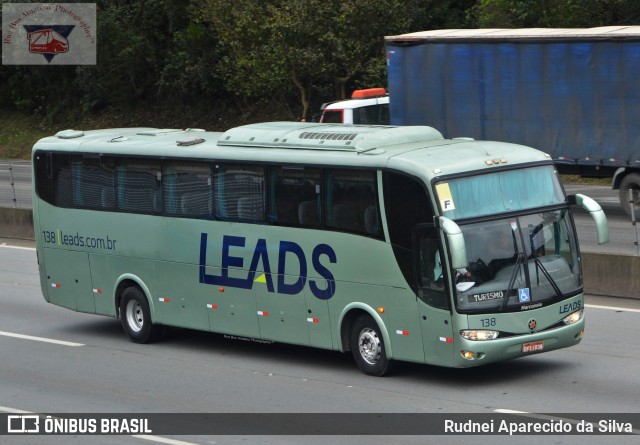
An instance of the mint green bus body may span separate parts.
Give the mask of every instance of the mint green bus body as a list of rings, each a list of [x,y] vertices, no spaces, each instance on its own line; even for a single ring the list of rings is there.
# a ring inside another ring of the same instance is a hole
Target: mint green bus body
[[[475,366],[579,344],[584,331],[583,300],[580,258],[570,206],[576,199],[565,196],[550,158],[542,152],[518,145],[462,139],[446,140],[434,128],[362,126],[283,122],[250,125],[219,133],[141,128],[61,132],[34,145],[34,222],[42,292],[48,302],[77,311],[120,318],[133,342],[153,341],[165,325],[342,351],[351,351],[361,369],[368,374],[383,375],[391,359],[453,367]],[[502,263],[478,260],[506,233],[509,257]],[[576,202],[591,211],[599,229],[599,241],[606,242],[606,222],[598,205],[580,194]]]

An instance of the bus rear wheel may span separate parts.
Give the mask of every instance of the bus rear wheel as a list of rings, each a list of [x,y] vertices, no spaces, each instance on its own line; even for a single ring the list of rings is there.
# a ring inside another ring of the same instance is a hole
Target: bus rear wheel
[[[124,329],[130,340],[136,343],[146,343],[154,341],[160,338],[164,332],[164,328],[153,324],[151,318],[151,312],[147,299],[141,290],[136,287],[129,287],[123,292],[120,307],[120,318]]]
[[[390,360],[387,358],[383,339],[378,326],[371,316],[364,314],[355,319],[351,327],[350,346],[355,362],[361,371],[368,375],[377,376],[384,376],[390,369]]]

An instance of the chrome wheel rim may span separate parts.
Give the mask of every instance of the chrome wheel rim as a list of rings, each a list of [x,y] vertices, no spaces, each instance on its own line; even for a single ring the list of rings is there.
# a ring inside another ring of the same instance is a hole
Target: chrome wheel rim
[[[144,320],[143,311],[141,306],[138,302],[134,300],[130,300],[127,304],[125,312],[127,323],[130,329],[135,332],[140,332],[144,325]]]
[[[373,329],[365,328],[360,333],[358,341],[359,352],[364,361],[372,365],[376,364],[380,359],[382,352],[382,343],[376,332]]]

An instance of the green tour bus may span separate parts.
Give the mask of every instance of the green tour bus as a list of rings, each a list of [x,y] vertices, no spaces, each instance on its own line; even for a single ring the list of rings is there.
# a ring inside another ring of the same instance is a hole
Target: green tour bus
[[[551,158],[536,149],[507,143],[445,138],[431,127],[350,126],[311,123],[277,122],[242,126],[220,133],[193,130],[139,128],[86,131],[66,130],[41,140],[33,147],[33,208],[41,286],[46,301],[76,311],[118,317],[131,340],[140,343],[158,340],[170,326],[350,352],[363,373],[383,376],[393,360],[457,367],[470,367],[572,346],[580,342],[584,332],[582,264],[570,206],[578,205],[590,212],[596,224],[599,244],[609,241],[606,218],[598,203],[583,195],[566,196]]]

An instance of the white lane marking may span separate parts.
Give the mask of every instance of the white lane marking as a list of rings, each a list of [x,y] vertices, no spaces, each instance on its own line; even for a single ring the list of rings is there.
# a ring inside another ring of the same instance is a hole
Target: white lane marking
[[[585,304],[585,307],[599,309],[603,309],[619,311],[640,313],[640,309],[636,309],[620,307],[608,306],[599,305]]]
[[[522,411],[507,409],[494,409],[493,411],[498,413],[509,414],[532,414],[529,412]]]
[[[137,438],[149,441],[171,445],[199,445],[191,442],[182,441],[174,439],[167,438],[159,436],[149,435],[132,435],[129,437]],[[0,406],[0,412],[5,412],[15,414],[37,414],[37,413],[4,406]]]
[[[7,245],[6,243],[2,243],[1,245],[0,243],[0,247],[14,249],[27,250],[34,251],[37,249],[27,247],[15,246]]]
[[[32,412],[4,406],[0,406],[0,411],[15,414],[32,414]]]
[[[11,337],[29,340],[56,344],[66,346],[76,347],[81,346],[85,346],[85,344],[66,341],[34,336],[13,333],[2,331],[0,331],[0,335],[3,336]]]
[[[133,435],[132,437],[145,440],[157,442],[172,445],[199,445],[189,442],[187,442],[174,439],[171,439],[159,436],[145,435]]]

